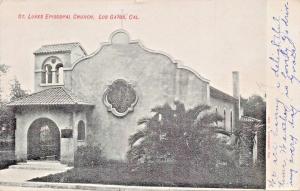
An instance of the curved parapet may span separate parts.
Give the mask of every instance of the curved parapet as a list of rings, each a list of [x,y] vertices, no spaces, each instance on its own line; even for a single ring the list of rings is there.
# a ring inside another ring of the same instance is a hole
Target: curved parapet
[[[105,42],[100,44],[100,46],[96,51],[91,54],[76,60],[71,69],[73,69],[77,64],[83,60],[90,58],[97,54],[106,46],[114,44],[137,44],[144,50],[150,53],[163,55],[164,56],[168,58],[171,62],[177,66],[177,69],[184,70],[186,70],[193,74],[198,78],[203,81],[209,83],[209,80],[200,75],[200,74],[191,68],[182,64],[181,61],[175,59],[170,55],[169,54],[162,51],[153,50],[148,48],[143,44],[141,40],[131,40],[129,33],[126,30],[122,29],[118,29],[111,33],[110,37],[109,38],[109,42]]]

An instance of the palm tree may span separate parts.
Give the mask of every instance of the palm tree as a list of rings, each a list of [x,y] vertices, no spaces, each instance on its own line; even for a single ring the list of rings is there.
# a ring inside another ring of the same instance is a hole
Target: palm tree
[[[254,118],[251,118],[251,121],[246,121],[245,118],[250,118],[250,117],[243,116],[239,121],[237,125],[235,130],[231,133],[223,129],[217,130],[216,132],[224,135],[229,137],[230,141],[227,142],[226,147],[226,154],[228,158],[231,158],[231,161],[234,162],[234,166],[238,167],[239,166],[251,166],[252,152],[255,142],[255,136],[258,131],[258,130],[262,129],[264,125],[261,121]]]
[[[163,161],[170,161],[178,163],[190,164],[194,164],[211,168],[215,167],[217,163],[223,160],[227,160],[224,150],[224,145],[219,140],[216,135],[221,129],[216,126],[216,122],[222,120],[221,116],[209,112],[210,107],[206,105],[199,105],[193,108],[186,110],[184,104],[178,101],[174,101],[175,109],[174,109],[168,104],[156,107],[151,110],[155,114],[151,117],[145,118],[138,120],[138,125],[145,125],[142,129],[138,131],[129,138],[129,144],[130,148],[127,154],[128,161],[132,164],[139,164],[143,165],[151,163],[157,163]]]

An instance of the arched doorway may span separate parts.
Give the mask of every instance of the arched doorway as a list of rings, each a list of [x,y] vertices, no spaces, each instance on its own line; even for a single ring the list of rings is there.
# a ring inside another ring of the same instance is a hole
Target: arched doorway
[[[45,118],[42,118],[35,120],[30,126],[28,130],[27,139],[27,158],[30,159],[40,160],[47,159],[52,159],[59,160],[60,158],[60,132],[57,126],[52,120]]]

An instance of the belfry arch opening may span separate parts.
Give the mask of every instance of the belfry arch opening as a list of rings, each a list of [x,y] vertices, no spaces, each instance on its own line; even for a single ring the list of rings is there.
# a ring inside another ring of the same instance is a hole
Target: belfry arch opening
[[[53,56],[51,56],[47,58],[42,65],[41,71],[42,69],[41,80],[41,84],[44,85],[62,85],[64,82],[64,66],[60,58]]]

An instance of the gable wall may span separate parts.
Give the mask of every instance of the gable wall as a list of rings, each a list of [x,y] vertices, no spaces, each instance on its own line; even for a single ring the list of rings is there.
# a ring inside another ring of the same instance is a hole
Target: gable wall
[[[172,105],[175,99],[181,100],[182,102],[186,103],[188,108],[203,103],[207,103],[207,89],[208,83],[201,80],[189,71],[177,68],[177,66],[171,58],[163,54],[146,50],[137,42],[124,43],[122,40],[122,43],[105,44],[97,53],[82,60],[75,65],[72,74],[72,90],[77,96],[88,100],[95,105],[93,112],[87,118],[88,123],[87,136],[91,139],[91,142],[100,143],[107,157],[113,159],[125,159],[128,148],[128,137],[141,127],[137,127],[137,121],[142,118],[152,115],[151,110],[152,108],[168,103]],[[103,95],[107,87],[113,83],[116,79],[123,79],[133,85],[139,99],[132,112],[123,117],[118,117],[109,112],[103,102]]]

